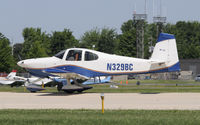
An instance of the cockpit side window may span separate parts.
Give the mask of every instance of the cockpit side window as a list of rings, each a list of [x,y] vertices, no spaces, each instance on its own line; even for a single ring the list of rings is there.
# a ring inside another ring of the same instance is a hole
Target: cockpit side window
[[[64,55],[66,50],[63,50],[61,51],[55,55],[54,56],[58,58],[62,59]]]
[[[67,55],[66,60],[69,61],[81,61],[82,57],[82,51],[80,50],[70,50]]]
[[[89,61],[96,60],[98,59],[98,55],[95,54],[91,52],[86,51],[85,54],[85,61]]]

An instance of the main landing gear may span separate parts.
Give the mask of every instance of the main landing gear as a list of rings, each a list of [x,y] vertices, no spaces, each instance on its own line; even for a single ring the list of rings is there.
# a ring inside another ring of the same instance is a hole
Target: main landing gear
[[[94,88],[93,87],[86,85],[84,85],[80,83],[79,84],[75,78],[72,83],[71,83],[69,79],[68,78],[67,83],[68,84],[58,83],[57,90],[60,91],[62,90],[63,91],[67,93],[72,93],[76,92],[80,93],[86,90],[90,89]]]

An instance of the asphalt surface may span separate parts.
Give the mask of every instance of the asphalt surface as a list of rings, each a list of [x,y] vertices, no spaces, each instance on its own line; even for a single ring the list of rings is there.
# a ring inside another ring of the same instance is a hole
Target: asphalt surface
[[[0,109],[59,109],[101,109],[101,102],[100,93],[90,93],[76,94],[54,93],[18,93],[4,92],[0,92]],[[173,109],[182,110],[200,110],[200,93],[165,93],[151,94],[145,93],[147,94],[131,93],[105,93],[105,109],[154,109],[169,110]]]

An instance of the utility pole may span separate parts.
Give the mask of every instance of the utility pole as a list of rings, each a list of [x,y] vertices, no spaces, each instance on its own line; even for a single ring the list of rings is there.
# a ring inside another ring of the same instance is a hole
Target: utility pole
[[[146,0],[145,1],[145,3],[144,14],[136,14],[136,11],[134,11],[133,18],[134,25],[136,26],[136,42],[137,46],[136,44],[137,48],[137,58],[144,58],[144,26],[146,19],[147,21],[146,6]]]
[[[157,27],[157,38],[162,31],[163,33],[163,29],[164,23],[166,23],[167,18],[163,16],[162,15],[162,0],[160,0],[160,14],[156,15],[158,16],[153,17],[153,22],[156,23]]]
[[[14,56],[14,46],[13,37],[11,40],[12,52],[12,56]]]

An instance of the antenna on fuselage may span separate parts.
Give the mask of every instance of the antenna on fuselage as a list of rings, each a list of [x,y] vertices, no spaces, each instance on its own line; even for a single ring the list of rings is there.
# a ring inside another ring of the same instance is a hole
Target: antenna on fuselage
[[[95,45],[92,45],[93,51],[95,49]]]

